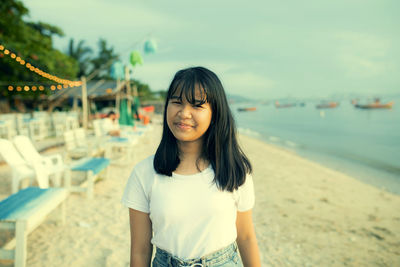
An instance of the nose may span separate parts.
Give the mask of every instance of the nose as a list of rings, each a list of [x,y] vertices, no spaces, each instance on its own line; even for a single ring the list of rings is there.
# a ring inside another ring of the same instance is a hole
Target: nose
[[[180,111],[179,112],[180,117],[184,119],[185,118],[191,118],[192,116],[192,110],[191,110],[192,108],[190,104],[183,104],[181,107]]]

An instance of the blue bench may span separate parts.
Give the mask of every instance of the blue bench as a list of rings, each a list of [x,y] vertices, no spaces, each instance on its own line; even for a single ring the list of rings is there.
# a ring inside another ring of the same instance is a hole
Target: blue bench
[[[48,214],[49,214],[59,206],[61,206],[61,222],[65,224],[65,201],[68,195],[68,191],[63,188],[56,188],[42,189],[35,187],[29,187],[12,195],[0,202],[0,231],[9,230],[13,231],[15,233],[15,237],[7,242],[0,250],[0,259],[5,260],[14,260],[14,265],[18,267],[25,266],[27,253],[27,236],[44,221]]]
[[[85,158],[78,161],[71,166],[69,176],[68,174],[67,179],[66,185],[70,192],[81,192],[83,191],[87,193],[87,198],[93,198],[94,192],[94,185],[95,181],[99,178],[99,173],[104,170],[106,171],[105,178],[108,176],[107,172],[109,164],[110,164],[110,160],[106,158]],[[71,186],[71,180],[72,172],[80,172],[85,174],[85,180],[77,186]]]

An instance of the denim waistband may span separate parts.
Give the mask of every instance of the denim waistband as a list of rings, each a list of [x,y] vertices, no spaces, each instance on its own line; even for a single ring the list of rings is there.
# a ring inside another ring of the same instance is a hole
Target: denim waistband
[[[211,266],[218,263],[221,263],[228,259],[232,259],[237,252],[237,248],[236,241],[228,246],[197,259],[184,260],[174,256],[170,253],[160,248],[156,247],[156,255],[164,260],[169,266],[176,267],[202,267]]]

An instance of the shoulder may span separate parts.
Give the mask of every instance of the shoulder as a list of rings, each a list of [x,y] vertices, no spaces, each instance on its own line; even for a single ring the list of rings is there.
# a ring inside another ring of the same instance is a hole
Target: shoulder
[[[134,172],[138,173],[136,174],[143,173],[155,172],[153,164],[154,159],[154,155],[152,155],[148,157],[136,164],[133,170],[133,172]]]
[[[127,207],[148,213],[149,211],[149,201],[155,176],[155,173],[152,162],[153,156],[151,156],[141,161],[136,165],[131,173],[126,185],[122,200],[122,201]]]
[[[249,193],[253,193],[254,189],[253,179],[252,175],[248,173],[247,175],[246,173],[246,178],[244,183],[238,188],[238,191],[241,192],[243,191]]]
[[[250,209],[254,206],[255,200],[253,178],[251,174],[247,174],[246,177],[245,183],[238,188],[239,189],[234,191],[234,196],[237,205],[238,211],[246,211]]]
[[[128,183],[129,186],[135,186],[133,187],[140,186],[146,192],[148,192],[152,186],[153,183],[156,175],[156,173],[153,166],[153,160],[154,156],[153,155],[136,164],[129,176]]]
[[[129,180],[137,180],[142,184],[151,184],[153,180],[156,173],[154,169],[153,164],[154,155],[152,155],[143,160],[136,164],[130,174]]]

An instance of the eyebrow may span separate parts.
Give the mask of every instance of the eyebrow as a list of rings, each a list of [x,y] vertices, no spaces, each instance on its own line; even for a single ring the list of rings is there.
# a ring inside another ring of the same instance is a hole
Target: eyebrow
[[[201,105],[205,103],[207,101],[201,100],[199,100],[195,99],[195,104],[199,105],[200,104]]]
[[[195,103],[193,103],[197,105],[201,104],[201,105],[207,102],[206,100],[200,99],[201,100],[195,99]],[[182,97],[176,96],[172,96],[171,95],[170,100],[177,100],[181,101],[182,99]]]

